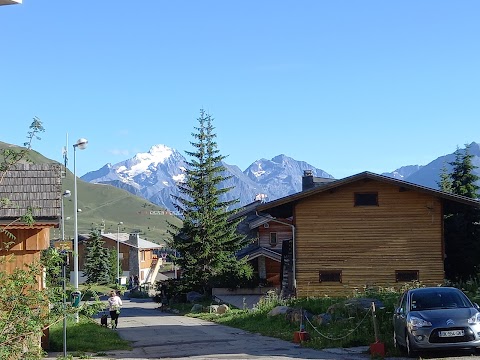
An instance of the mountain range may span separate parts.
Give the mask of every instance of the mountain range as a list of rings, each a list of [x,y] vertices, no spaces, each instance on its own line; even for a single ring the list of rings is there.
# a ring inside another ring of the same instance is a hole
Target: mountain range
[[[87,173],[81,179],[88,182],[106,184],[121,188],[144,198],[175,213],[171,195],[180,195],[176,184],[185,178],[186,158],[176,150],[164,145],[154,145],[145,153],[139,153],[131,158],[113,165],[109,163],[98,170]],[[259,195],[265,200],[273,200],[300,191],[301,187],[303,170],[308,169],[313,171],[314,176],[333,178],[328,173],[305,162],[295,160],[285,155],[279,155],[270,160],[264,159],[255,161],[243,172],[238,166],[222,163],[225,169],[222,175],[227,179],[220,186],[233,188],[222,196],[223,201],[238,199],[238,207],[250,203]]]
[[[450,173],[452,169],[450,163],[455,160],[455,153],[440,156],[424,166],[412,165],[402,167],[390,173],[384,173],[384,175],[396,178],[420,185],[436,189],[438,189],[438,183],[440,179],[440,175],[443,167]],[[473,172],[473,173],[480,177],[480,143],[472,142],[469,146],[469,152],[472,156],[472,164],[477,167]],[[480,181],[476,184],[480,186]]]
[[[142,239],[148,240],[158,243],[163,243],[168,236],[169,224],[180,225],[180,220],[161,207],[131,193],[116,187],[100,184],[95,184],[77,180],[78,202],[77,206],[78,212],[78,230],[80,234],[87,234],[93,229],[101,229],[109,233],[126,232],[139,232]],[[74,235],[74,201],[72,196],[62,198],[62,204],[64,208],[65,220],[65,239],[72,239]],[[74,185],[74,174],[67,169],[62,180],[62,191],[69,190],[73,195]],[[58,163],[31,149],[28,153],[29,160],[34,163]],[[18,151],[22,148],[15,145],[0,142],[0,157],[3,149],[10,149]],[[51,239],[61,238],[61,228],[52,228],[50,233]]]
[[[131,158],[112,165],[108,163],[98,170],[87,173],[81,179],[90,183],[108,184],[126,190],[131,193],[146,199],[173,212],[175,209],[171,195],[179,195],[176,183],[185,179],[186,159],[179,151],[162,144],[152,146],[148,152],[137,154]],[[225,170],[223,174],[228,179],[221,184],[222,187],[229,187],[233,189],[222,196],[222,200],[228,200],[239,199],[238,206],[246,205],[257,198],[267,201],[273,200],[301,191],[303,170],[311,170],[315,177],[334,178],[323,170],[303,161],[299,161],[282,154],[270,159],[261,159],[254,162],[243,171],[238,166],[223,163]],[[454,153],[441,156],[426,165],[407,165],[383,175],[403,180],[432,188],[438,188],[439,174],[444,166],[449,172],[452,168],[450,164],[455,158]],[[478,167],[474,172],[480,177],[480,144],[474,142],[470,144],[469,151],[473,156],[472,163]]]

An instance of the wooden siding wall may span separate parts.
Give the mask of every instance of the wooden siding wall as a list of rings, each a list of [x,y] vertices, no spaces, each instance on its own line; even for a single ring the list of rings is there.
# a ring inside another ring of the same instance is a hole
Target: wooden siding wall
[[[280,286],[280,281],[281,263],[266,257],[265,258],[266,280],[270,281],[273,286]],[[257,257],[248,262],[252,265],[254,274],[258,276],[259,274],[259,257]]]
[[[444,278],[442,203],[438,198],[415,191],[401,191],[398,187],[371,180],[353,183],[336,189],[332,192],[327,192],[314,195],[299,202],[295,208],[297,267],[297,297],[351,294],[355,287],[361,289],[365,286],[384,286],[401,285],[395,283],[395,270],[419,270],[419,280],[424,283],[434,285],[442,283]],[[378,192],[379,206],[354,206],[354,192]],[[319,270],[342,270],[342,283],[328,282],[319,283]]]
[[[135,250],[135,248],[133,248],[120,242],[119,247],[119,252],[124,254],[123,255],[123,259],[120,260],[120,268],[124,271],[128,271],[129,267],[129,261],[130,251]],[[117,242],[108,238],[103,237],[103,241],[105,241],[105,242],[104,246],[107,248],[116,252],[117,248]]]
[[[267,280],[272,283],[273,286],[279,286],[280,284],[280,270],[281,272],[280,266],[280,262],[273,260],[269,258],[265,258],[266,272],[267,276]]]
[[[11,239],[5,232],[0,233],[0,254],[8,243],[12,243],[9,248],[10,250],[18,253],[30,251],[40,251],[49,248],[50,228],[37,229],[39,228],[24,228],[22,229],[9,229],[8,231],[14,235],[16,239]]]
[[[4,256],[13,255],[12,260],[5,263],[0,263],[0,271],[6,271],[7,273],[11,273],[16,269],[25,269],[25,266],[34,262],[40,260],[41,251],[49,247],[50,228],[41,229],[29,228],[24,229],[13,229],[9,230],[16,238],[13,240],[8,237],[5,233],[0,233],[0,256]],[[39,290],[45,286],[40,275],[37,280]],[[14,242],[9,251],[4,251],[4,244],[14,241]]]
[[[140,268],[143,269],[147,269],[151,267],[153,258],[153,250],[140,250],[145,252],[145,261],[142,261],[141,258],[141,254],[139,254],[140,256],[139,263],[140,261]]]
[[[129,267],[129,261],[130,253],[134,248],[131,247],[120,242],[119,247],[119,252],[123,254],[123,258],[120,262],[120,268],[124,271],[128,271]],[[79,243],[79,270],[82,271],[84,266],[86,253],[86,247],[88,242],[83,241]],[[116,252],[117,248],[117,242],[113,240],[107,238],[103,238],[103,241],[105,241],[104,246],[105,247]],[[70,269],[73,270],[73,260],[70,256]]]
[[[276,250],[281,251],[282,245],[282,241],[292,239],[292,228],[286,225],[274,222],[268,222],[268,228],[266,228],[262,225],[258,228],[259,234],[258,232],[259,240],[259,246]],[[270,246],[270,233],[275,232],[277,233],[277,246]],[[279,219],[280,221],[285,222],[290,222],[285,219]]]

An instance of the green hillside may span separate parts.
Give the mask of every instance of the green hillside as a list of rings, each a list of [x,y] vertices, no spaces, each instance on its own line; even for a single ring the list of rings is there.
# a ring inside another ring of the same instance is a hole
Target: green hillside
[[[162,208],[146,200],[121,189],[109,185],[93,184],[77,179],[78,207],[82,211],[78,213],[78,230],[80,234],[87,233],[93,228],[103,228],[105,232],[117,233],[117,223],[124,222],[120,227],[120,232],[129,232],[139,230],[141,238],[158,243],[163,243],[167,236],[167,221],[179,225],[181,221],[167,212]],[[73,197],[74,189],[74,176],[68,169],[66,175],[62,182],[62,190],[71,190],[72,196],[64,199],[65,219],[65,238],[74,238],[74,201]],[[56,161],[47,158],[32,149],[29,153],[29,158],[35,163],[51,163]],[[53,229],[52,238],[61,238],[61,229]],[[0,142],[0,149],[12,145]]]

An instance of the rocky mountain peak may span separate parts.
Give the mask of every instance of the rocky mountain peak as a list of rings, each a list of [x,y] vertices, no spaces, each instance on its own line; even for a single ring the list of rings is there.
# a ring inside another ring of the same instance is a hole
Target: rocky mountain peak
[[[107,164],[100,169],[86,174],[82,177],[85,181],[108,184],[122,188],[147,199],[170,210],[175,211],[172,201],[172,195],[179,195],[176,184],[185,178],[186,160],[180,152],[165,145],[159,144],[151,147],[147,153],[139,153],[132,158],[113,165]],[[226,188],[231,186],[232,190],[225,194],[224,200],[230,200],[239,199],[238,207],[251,203],[258,194],[264,194],[263,199],[274,200],[298,192],[302,190],[302,177],[305,170],[310,170],[315,177],[332,178],[330,174],[304,161],[299,161],[281,153],[270,160],[263,158],[255,161],[248,168],[243,171],[234,165],[223,164],[225,168],[223,175],[229,178],[221,186]],[[444,164],[454,160],[454,155],[450,154],[438,158],[425,166],[415,165],[404,166],[390,173],[384,173],[384,175],[404,180],[436,189],[440,170]],[[470,153],[474,155],[473,164],[480,165],[480,144],[473,142],[470,146]],[[477,168],[474,173],[480,175]]]

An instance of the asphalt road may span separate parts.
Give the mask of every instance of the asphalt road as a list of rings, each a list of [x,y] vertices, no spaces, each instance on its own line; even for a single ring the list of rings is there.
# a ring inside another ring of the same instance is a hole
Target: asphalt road
[[[158,304],[148,300],[140,299],[125,300],[121,314],[117,331],[122,338],[132,342],[133,351],[112,351],[101,357],[91,357],[90,359],[142,360],[147,359],[181,359],[212,360],[255,359],[259,360],[274,359],[290,360],[311,359],[363,360],[370,359],[367,347],[348,349],[331,349],[319,351],[302,347],[297,344],[259,335],[197,319],[164,313],[157,309]],[[480,360],[480,356],[474,356],[459,353],[451,354],[422,354],[422,358],[435,359]],[[50,353],[48,359],[56,359],[59,353]],[[402,358],[390,358],[399,360]]]

